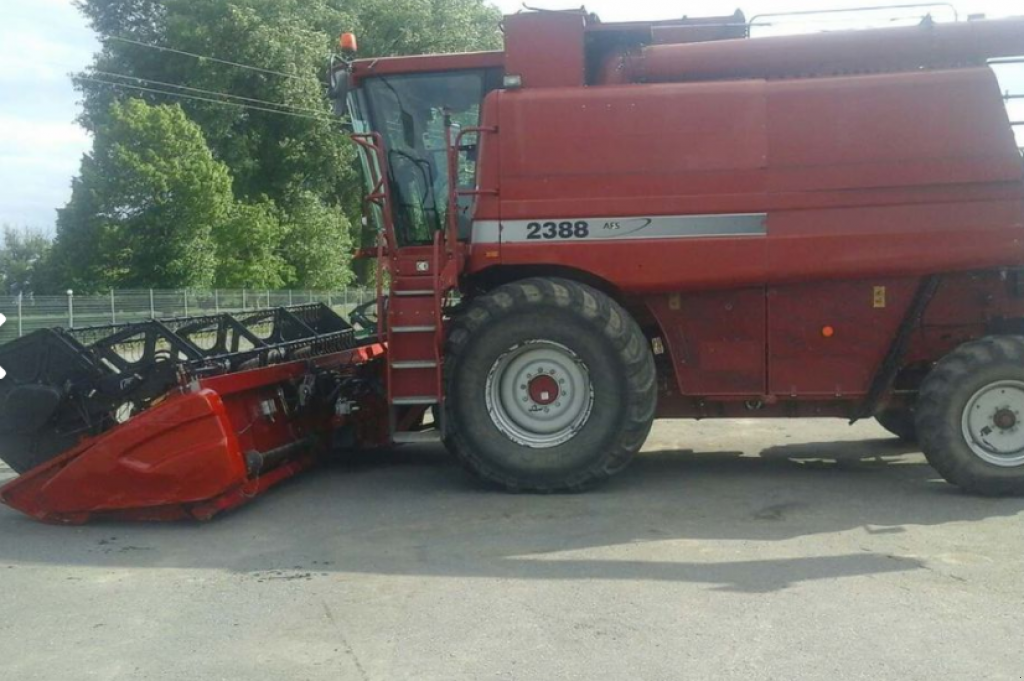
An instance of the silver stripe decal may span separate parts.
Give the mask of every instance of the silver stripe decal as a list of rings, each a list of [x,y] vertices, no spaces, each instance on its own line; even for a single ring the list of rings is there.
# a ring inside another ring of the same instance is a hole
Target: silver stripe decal
[[[501,234],[500,223],[497,221],[473,221],[472,230],[471,243],[499,243]]]
[[[542,243],[546,242],[683,238],[745,236],[765,236],[767,232],[767,214],[763,213],[741,214],[601,218],[495,221],[475,221],[473,225],[472,242],[477,243]]]

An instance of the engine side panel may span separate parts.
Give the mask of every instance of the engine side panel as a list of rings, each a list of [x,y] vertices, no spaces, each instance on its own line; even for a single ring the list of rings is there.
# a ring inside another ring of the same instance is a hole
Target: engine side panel
[[[769,368],[769,393],[782,397],[808,396],[843,398],[866,394],[893,340],[919,285],[918,279],[873,279],[867,280],[807,284],[773,287],[768,292],[768,328],[767,345]]]
[[[590,272],[628,293],[659,293],[870,277],[889,278],[1024,264],[1024,187],[1022,166],[993,73],[987,68],[785,81],[752,81],[543,89],[495,93],[498,154],[483,155],[480,163],[497,182],[500,209],[473,236],[490,235],[487,260],[471,260],[471,270],[499,265],[558,265]],[[765,215],[767,229],[763,234],[687,233],[653,239],[637,233],[616,232],[615,223],[676,218],[694,220],[737,215]],[[586,231],[541,233],[526,239],[522,225],[586,222]]]
[[[767,374],[765,347],[765,292],[762,287],[729,291],[651,296],[645,301],[662,330],[662,338],[677,378],[677,388],[681,394],[703,396],[760,395],[765,393]]]

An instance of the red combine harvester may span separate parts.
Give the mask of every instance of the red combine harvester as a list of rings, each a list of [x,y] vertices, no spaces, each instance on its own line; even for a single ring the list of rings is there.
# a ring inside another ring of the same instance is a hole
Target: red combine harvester
[[[1024,18],[752,39],[741,14],[710,20],[604,23],[582,11],[528,12],[505,17],[503,52],[355,60],[355,38],[345,35],[330,86],[340,114],[349,115],[367,182],[367,220],[376,229],[379,296],[376,321],[360,315],[361,333],[324,309],[307,310],[299,332],[282,309],[270,335],[251,332],[259,319],[188,319],[114,331],[89,344],[72,332],[47,331],[4,348],[2,458],[26,473],[0,490],[0,500],[47,521],[80,522],[100,513],[142,518],[205,517],[243,501],[316,460],[332,447],[439,441],[480,477],[514,491],[580,490],[623,469],[646,439],[654,418],[871,416],[901,438],[918,440],[929,461],[952,483],[981,494],[1024,493],[1024,167],[990,60],[1024,55]],[[110,348],[132,340],[145,367],[110,357]]]

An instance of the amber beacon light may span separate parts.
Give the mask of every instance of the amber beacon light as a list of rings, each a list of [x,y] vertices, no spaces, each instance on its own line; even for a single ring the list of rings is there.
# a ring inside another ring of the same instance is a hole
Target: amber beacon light
[[[343,53],[349,53],[353,54],[357,52],[357,40],[355,34],[351,32],[345,32],[340,35],[338,43],[339,47]]]

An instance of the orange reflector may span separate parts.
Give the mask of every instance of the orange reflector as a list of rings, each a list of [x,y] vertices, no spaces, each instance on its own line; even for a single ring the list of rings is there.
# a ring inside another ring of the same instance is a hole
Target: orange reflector
[[[355,34],[350,32],[344,32],[339,39],[339,46],[342,52],[351,53],[357,52],[357,42]]]
[[[490,259],[496,259],[500,257],[499,251],[485,251],[485,258]]]
[[[830,338],[834,336],[836,330],[831,326],[827,325],[821,328],[821,333],[824,338]]]

